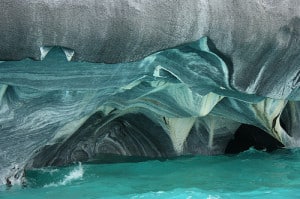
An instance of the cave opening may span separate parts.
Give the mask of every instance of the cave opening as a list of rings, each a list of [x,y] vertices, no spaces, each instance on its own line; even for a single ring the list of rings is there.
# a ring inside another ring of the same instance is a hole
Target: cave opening
[[[161,126],[150,119],[143,114],[136,114],[132,113],[119,116],[103,116],[103,113],[98,112],[93,115],[71,136],[62,142],[56,143],[52,145],[47,145],[36,152],[27,165],[27,169],[34,168],[38,168],[52,166],[64,166],[79,162],[95,163],[99,164],[129,162],[136,162],[156,159],[161,160],[175,156],[175,152],[173,148],[172,143],[169,137]]]
[[[284,145],[276,139],[266,132],[259,128],[255,126],[246,124],[242,124],[236,131],[233,138],[229,141],[225,150],[225,154],[237,154],[247,150],[251,148],[252,147],[256,149],[257,150],[264,150],[267,152],[272,152],[276,150],[284,147]]]

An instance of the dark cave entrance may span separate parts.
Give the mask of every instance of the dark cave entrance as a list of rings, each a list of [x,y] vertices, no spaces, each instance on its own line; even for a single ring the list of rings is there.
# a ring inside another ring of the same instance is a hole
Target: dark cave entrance
[[[284,145],[266,132],[259,128],[258,127],[246,124],[242,124],[237,130],[234,135],[234,138],[229,141],[225,150],[225,154],[237,154],[244,151],[248,150],[251,146],[257,150],[264,150],[268,152],[271,152],[284,147]]]

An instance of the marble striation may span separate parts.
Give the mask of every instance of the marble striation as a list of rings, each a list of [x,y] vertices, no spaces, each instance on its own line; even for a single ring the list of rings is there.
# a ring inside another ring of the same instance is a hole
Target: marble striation
[[[276,141],[276,146],[299,147],[300,87],[300,44],[300,2],[296,0],[267,0],[221,1],[217,0],[157,1],[146,2],[134,0],[126,1],[47,1],[43,0],[31,1],[0,0],[0,104],[0,182],[7,183],[7,179],[13,184],[21,177],[24,168],[64,165],[79,161],[96,162],[121,161],[121,157],[156,158],[169,158],[181,155],[202,154],[209,155],[224,154],[228,146],[241,130],[250,125],[251,131],[264,132]],[[263,148],[268,146],[272,141],[268,143],[261,143]]]

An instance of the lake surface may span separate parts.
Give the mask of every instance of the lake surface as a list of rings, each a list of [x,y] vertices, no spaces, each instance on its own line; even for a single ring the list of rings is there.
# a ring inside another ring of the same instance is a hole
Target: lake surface
[[[280,150],[273,153],[260,152],[253,149],[247,151],[238,155],[230,156],[204,156],[186,157],[162,161],[154,160],[142,162],[130,163],[102,164],[78,164],[67,167],[59,168],[51,168],[32,170],[26,172],[27,180],[27,187],[14,186],[10,188],[4,186],[0,187],[0,198],[28,199],[43,198],[55,199],[64,198],[153,198],[203,198],[207,199],[238,198],[300,198],[300,149],[290,150]]]

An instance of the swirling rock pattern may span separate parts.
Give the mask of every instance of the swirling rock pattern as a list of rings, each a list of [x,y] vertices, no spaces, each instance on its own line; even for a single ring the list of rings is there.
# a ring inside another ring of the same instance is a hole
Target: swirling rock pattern
[[[167,158],[180,155],[197,154],[223,154],[230,143],[237,142],[238,132],[249,124],[249,129],[258,129],[277,142],[259,143],[260,148],[277,146],[294,147],[299,146],[299,102],[300,98],[299,79],[300,3],[296,0],[269,0],[221,1],[217,0],[157,1],[146,2],[136,1],[47,1],[43,0],[31,1],[0,0],[0,104],[0,176],[2,183],[6,182],[5,178],[16,174],[15,168],[27,168],[69,164],[78,161],[101,162],[122,160],[119,156],[145,158]]]

